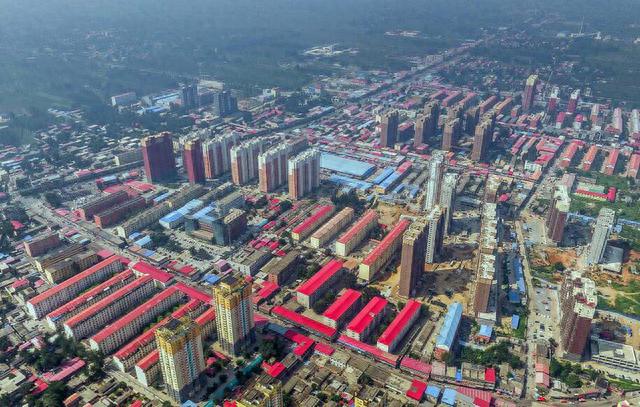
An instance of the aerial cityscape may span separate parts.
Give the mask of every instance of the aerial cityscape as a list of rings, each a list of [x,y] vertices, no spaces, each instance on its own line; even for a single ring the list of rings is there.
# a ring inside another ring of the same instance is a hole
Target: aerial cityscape
[[[640,406],[640,207],[640,2],[628,0],[609,6],[597,2],[422,0],[395,2],[383,0],[231,2],[220,0],[112,2],[64,0],[11,2],[0,0],[2,62],[0,73],[0,406],[122,406],[143,407],[428,406],[497,407],[543,405]]]

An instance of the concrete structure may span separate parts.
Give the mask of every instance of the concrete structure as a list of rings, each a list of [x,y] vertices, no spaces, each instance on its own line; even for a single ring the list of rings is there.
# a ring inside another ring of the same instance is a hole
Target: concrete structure
[[[44,254],[50,250],[59,247],[62,243],[59,236],[57,232],[48,232],[37,236],[30,240],[24,243],[24,248],[27,255],[31,257],[36,257]]]
[[[291,148],[288,144],[281,144],[266,151],[258,156],[259,187],[260,191],[267,193],[272,191],[287,183],[288,172],[287,171],[287,163]]]
[[[380,125],[380,146],[384,147],[393,148],[393,147],[397,141],[398,133],[399,118],[399,114],[397,110],[392,110],[382,115]]]
[[[458,175],[454,173],[446,173],[443,178],[439,202],[440,207],[445,211],[443,222],[443,232],[444,236],[448,236],[451,226],[455,209],[456,191],[458,179]]]
[[[173,149],[173,141],[171,133],[165,132],[156,135],[144,137],[141,141],[141,145],[146,177],[148,181],[153,183],[171,180],[177,176],[176,164]]]
[[[289,198],[296,200],[302,198],[319,187],[320,183],[320,152],[315,149],[310,149],[288,160],[288,174]]]
[[[529,113],[533,105],[534,101],[536,88],[538,83],[538,75],[530,75],[526,81],[525,86],[522,97],[522,109],[524,113]]]
[[[231,148],[239,143],[239,137],[237,133],[231,132],[204,142],[203,147],[203,156],[205,175],[207,179],[214,179],[231,170],[231,161],[230,152]]]
[[[311,247],[318,249],[330,240],[343,228],[352,222],[354,214],[354,210],[349,207],[345,207],[311,235],[310,242]]]
[[[222,349],[228,354],[233,355],[237,355],[248,348],[254,340],[255,336],[254,329],[254,323],[252,303],[252,290],[251,283],[247,281],[245,277],[241,275],[228,274],[213,288],[214,299],[214,303],[216,311],[216,324],[218,335],[218,340]]]
[[[556,243],[561,243],[569,211],[571,202],[568,189],[563,185],[556,185],[554,191],[553,198],[550,203],[546,221],[547,237]]]
[[[340,236],[336,242],[336,254],[342,256],[347,256],[353,249],[357,247],[368,234],[378,223],[378,215],[376,211],[370,208],[359,220],[344,233]]]
[[[232,147],[230,151],[231,168],[232,180],[235,185],[244,185],[258,177],[258,157],[260,153],[262,153],[264,146],[264,139],[257,138]]]
[[[368,255],[364,258],[359,267],[358,277],[363,280],[371,281],[379,271],[383,269],[398,250],[402,243],[403,234],[410,225],[410,221],[406,219],[401,219],[396,225]]]
[[[594,227],[592,239],[589,248],[587,258],[588,264],[599,264],[602,260],[608,240],[614,225],[615,225],[615,211],[608,208],[601,208]]]
[[[462,120],[458,117],[447,120],[444,126],[443,133],[442,146],[442,150],[448,151],[452,151],[454,146],[456,146],[457,140],[460,138],[462,130]]]
[[[394,352],[405,336],[410,330],[414,322],[420,317],[422,305],[420,302],[410,299],[403,308],[380,336],[378,339],[376,346],[382,351],[391,353]]]
[[[567,276],[563,282],[559,292],[560,318],[560,329],[561,343],[564,353],[564,357],[575,361],[579,361],[584,353],[590,333],[591,324],[594,316],[597,305],[597,292],[595,283],[591,280],[582,276],[580,272],[572,271]]]
[[[444,235],[444,221],[445,211],[440,206],[436,205],[427,213],[426,218],[428,227],[426,241],[425,259],[426,263],[433,263],[440,257],[442,250]]]
[[[339,328],[343,323],[346,320],[353,316],[360,306],[361,293],[352,289],[347,289],[328,307],[322,315],[323,316],[324,324],[333,328]]]
[[[487,153],[490,147],[492,140],[494,124],[492,117],[484,117],[480,123],[475,127],[473,147],[471,155],[471,160],[476,161],[486,161],[487,157]]]
[[[119,257],[113,256],[90,268],[54,287],[34,297],[27,301],[27,309],[30,315],[35,319],[39,319],[45,315],[66,303],[93,285],[98,284],[104,281],[114,274],[123,270],[124,266]]]
[[[292,250],[283,257],[276,257],[272,259],[260,269],[260,272],[265,273],[268,281],[279,286],[283,286],[293,279],[297,271],[297,267],[301,261],[301,252],[297,250]]]
[[[431,160],[428,165],[429,174],[429,178],[427,182],[424,206],[424,211],[429,211],[439,202],[440,192],[442,185],[442,179],[444,168],[444,158],[442,154],[434,153],[431,158]]]
[[[420,217],[415,220],[404,234],[402,244],[400,268],[399,295],[406,297],[412,297],[414,293],[421,275],[424,271],[427,233],[428,222],[425,217]]]
[[[200,326],[192,320],[186,317],[181,319],[172,319],[156,331],[155,335],[159,356],[159,362],[166,391],[174,399],[180,403],[188,400],[198,386],[201,376],[205,368],[202,335]]]
[[[187,173],[188,179],[191,184],[204,183],[205,179],[205,171],[203,154],[202,141],[198,138],[195,138],[188,140],[184,143],[183,158],[183,167]]]

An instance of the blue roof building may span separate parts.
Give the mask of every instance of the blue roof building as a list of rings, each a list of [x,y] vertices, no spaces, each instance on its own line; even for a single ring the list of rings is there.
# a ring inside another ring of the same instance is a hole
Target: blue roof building
[[[457,392],[455,389],[449,388],[445,388],[445,389],[442,396],[442,403],[443,403],[450,406],[454,406],[456,402]]]
[[[320,164],[321,168],[327,170],[344,174],[358,178],[363,178],[368,176],[375,170],[375,166],[370,164],[355,160],[346,158],[332,154],[322,153],[321,155]]]
[[[425,392],[427,399],[433,403],[437,403],[438,400],[440,396],[441,390],[441,388],[432,384],[429,384],[426,389]]]
[[[358,189],[363,192],[368,190],[372,187],[371,183],[348,177],[335,174],[332,174],[328,179],[328,181],[338,185]]]
[[[454,342],[460,323],[462,315],[462,305],[458,302],[454,302],[449,307],[443,323],[436,339],[436,347],[447,352],[450,351],[453,346]]]
[[[515,313],[512,317],[511,322],[511,327],[513,330],[518,329],[520,320],[520,316],[516,314]]]
[[[479,331],[479,336],[481,336],[491,338],[492,334],[492,330],[493,330],[492,326],[486,325],[481,325]]]
[[[379,174],[374,178],[372,182],[377,185],[381,184],[382,182],[394,172],[394,169],[390,167],[387,167]]]

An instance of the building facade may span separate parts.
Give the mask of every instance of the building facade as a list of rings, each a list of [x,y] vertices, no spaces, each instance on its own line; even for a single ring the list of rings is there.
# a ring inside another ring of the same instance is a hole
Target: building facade
[[[216,309],[216,324],[219,342],[223,350],[230,355],[236,355],[246,349],[254,340],[255,335],[252,302],[252,291],[251,284],[241,275],[234,275],[230,274],[223,278],[213,289],[215,307]]]
[[[287,183],[288,172],[287,167],[288,157],[291,150],[289,144],[282,144],[274,148],[268,150],[258,156],[259,180],[259,187],[260,191],[267,193],[272,191]]]
[[[195,138],[188,140],[184,143],[183,158],[183,164],[184,168],[187,173],[188,179],[191,184],[204,183],[206,178],[205,173],[202,142],[199,138]]]
[[[289,198],[296,200],[302,198],[319,187],[320,183],[320,152],[315,149],[310,149],[288,160],[288,170]]]
[[[171,180],[177,176],[176,163],[173,148],[173,139],[171,133],[165,132],[156,135],[144,137],[141,141],[141,146],[146,177],[148,181],[153,183]]]

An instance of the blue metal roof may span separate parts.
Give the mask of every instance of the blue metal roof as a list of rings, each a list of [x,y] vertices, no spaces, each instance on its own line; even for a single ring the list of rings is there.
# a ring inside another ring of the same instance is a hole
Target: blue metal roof
[[[459,326],[462,314],[462,305],[458,302],[454,302],[449,307],[442,326],[436,340],[436,346],[444,347],[448,349],[451,349]]]
[[[520,316],[516,314],[515,313],[512,317],[511,324],[511,328],[515,330],[516,329],[518,328],[520,320]]]
[[[449,388],[445,388],[445,389],[442,396],[442,403],[453,406],[456,402],[457,392],[455,389]]]
[[[520,296],[518,292],[516,291],[510,290],[508,294],[509,302],[515,304],[517,304],[521,302]]]
[[[430,384],[426,387],[425,394],[436,399],[440,396],[441,390],[441,388],[437,386]]]
[[[150,243],[151,243],[151,238],[150,236],[146,236],[134,242],[134,244],[135,244],[142,247]]]
[[[375,166],[370,164],[355,160],[346,158],[332,154],[322,153],[320,161],[321,168],[328,170],[346,174],[349,175],[360,178],[367,176],[375,170]]]
[[[184,215],[181,213],[177,211],[173,211],[166,215],[160,219],[160,222],[167,223],[171,223],[180,220]]]
[[[340,185],[349,187],[356,188],[362,191],[366,191],[372,187],[371,183],[339,175],[333,174],[328,178],[329,182]]]
[[[215,284],[221,279],[218,275],[212,274],[207,274],[201,279],[203,280],[210,284]]]
[[[381,183],[389,176],[394,172],[394,169],[390,167],[387,167],[379,174],[374,178],[372,182],[377,185]]]
[[[489,337],[489,339],[492,335],[492,330],[493,330],[492,326],[486,325],[481,325],[479,331],[479,335],[482,336]]]

